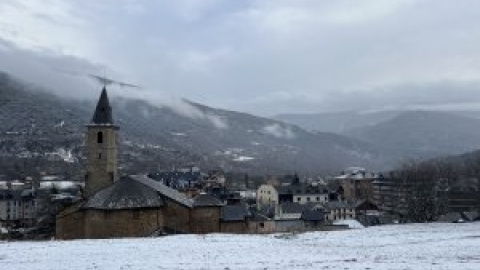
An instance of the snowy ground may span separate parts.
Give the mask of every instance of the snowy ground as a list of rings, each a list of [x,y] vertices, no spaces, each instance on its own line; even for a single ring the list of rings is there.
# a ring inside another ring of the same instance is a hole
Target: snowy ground
[[[417,270],[440,269],[480,269],[480,222],[467,224],[429,224],[395,225],[345,231],[307,233],[299,235],[209,235],[205,236],[191,235],[172,236],[160,238],[105,240],[60,241],[36,242],[0,242],[0,269],[30,270],[37,269],[149,269],[310,269],[413,269]]]

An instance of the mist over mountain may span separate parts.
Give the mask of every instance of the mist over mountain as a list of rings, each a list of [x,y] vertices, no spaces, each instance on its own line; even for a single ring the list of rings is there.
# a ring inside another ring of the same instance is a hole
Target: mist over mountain
[[[380,111],[353,111],[313,114],[289,114],[279,115],[274,118],[301,126],[308,130],[316,130],[332,132],[362,141],[376,146],[386,155],[399,162],[403,159],[410,158],[420,159],[459,154],[480,149],[480,111],[470,110],[436,111],[417,110],[407,111]]]
[[[334,172],[353,165],[370,167],[379,169],[385,167],[389,160],[381,155],[375,148],[356,140],[330,133],[310,132],[293,125],[274,120],[237,112],[215,109],[185,100],[175,105],[156,105],[151,102],[126,98],[112,98],[112,104],[115,123],[120,126],[121,162],[122,169],[142,172],[188,165],[197,165],[207,169],[220,167],[225,170],[265,174],[281,173],[299,171],[306,173],[319,173]],[[46,152],[58,153],[60,149],[82,162],[84,125],[90,121],[96,101],[83,101],[63,99],[41,91],[30,91],[31,87],[11,79],[7,74],[1,74],[0,79],[0,137],[2,144],[0,148],[2,156],[35,155],[42,155]]]
[[[400,111],[386,111],[372,112],[350,111],[346,111],[342,112],[338,112],[309,114],[280,114],[273,117],[275,119],[294,124],[308,130],[314,130],[326,132],[331,132],[339,134],[348,134],[349,131],[357,128],[375,125],[393,118],[401,113]]]
[[[350,136],[366,142],[373,143],[386,151],[398,156],[417,158],[423,158],[440,156],[445,155],[459,154],[475,150],[480,149],[480,120],[468,117],[455,113],[423,111],[412,111],[402,113],[391,119],[375,125],[362,127],[349,131]]]

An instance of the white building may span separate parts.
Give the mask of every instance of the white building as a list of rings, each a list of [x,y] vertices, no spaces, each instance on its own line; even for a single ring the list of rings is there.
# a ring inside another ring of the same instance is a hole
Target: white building
[[[355,205],[347,202],[345,201],[333,201],[326,204],[325,205],[325,219],[328,221],[344,220],[351,219],[355,219]]]
[[[263,205],[275,206],[277,208],[278,205],[284,203],[296,203],[300,204],[321,203],[327,203],[329,200],[329,195],[328,191],[325,186],[321,185],[313,185],[302,183],[294,183],[277,187],[269,184],[265,184],[260,186],[257,191],[257,206],[261,207]]]

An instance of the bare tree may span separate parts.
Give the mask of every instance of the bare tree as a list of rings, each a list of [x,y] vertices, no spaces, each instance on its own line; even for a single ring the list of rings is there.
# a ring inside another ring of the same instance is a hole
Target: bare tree
[[[406,196],[407,214],[406,212],[407,219],[416,222],[423,222],[432,221],[436,219],[440,213],[441,209],[438,196],[437,184],[439,179],[441,179],[440,174],[439,164],[432,162],[419,163],[411,161],[403,164],[399,173],[401,178],[404,182],[407,190]]]

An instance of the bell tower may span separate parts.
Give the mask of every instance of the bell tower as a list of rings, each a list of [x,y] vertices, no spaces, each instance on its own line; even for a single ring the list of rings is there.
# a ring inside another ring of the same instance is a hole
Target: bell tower
[[[87,126],[86,139],[85,143],[86,149],[86,159],[85,188],[84,197],[88,197],[100,190],[113,184],[117,179],[117,134],[118,126],[114,125],[113,121],[112,112],[106,89],[104,86],[91,121]]]

